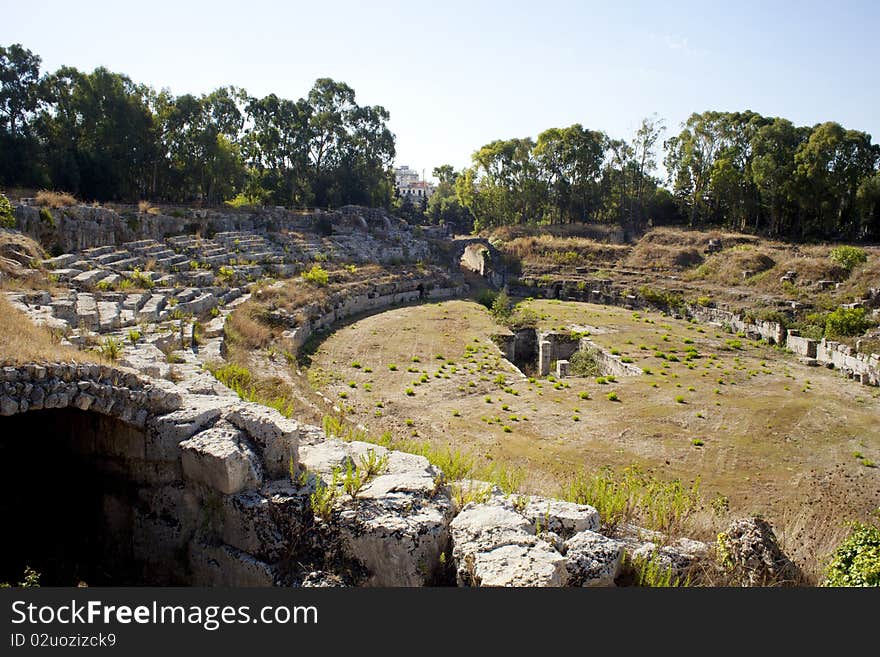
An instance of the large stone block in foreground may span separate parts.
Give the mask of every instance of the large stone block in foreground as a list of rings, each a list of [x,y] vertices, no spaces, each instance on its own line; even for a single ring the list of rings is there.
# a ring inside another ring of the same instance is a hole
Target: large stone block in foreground
[[[258,457],[246,442],[242,432],[232,427],[215,427],[198,434],[180,444],[183,472],[186,478],[212,488],[222,493],[230,495],[249,489],[258,489],[262,484],[262,470]]]

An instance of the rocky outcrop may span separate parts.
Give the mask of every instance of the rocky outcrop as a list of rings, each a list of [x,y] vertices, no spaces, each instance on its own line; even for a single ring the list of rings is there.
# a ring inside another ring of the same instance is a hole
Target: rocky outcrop
[[[775,534],[767,521],[759,517],[752,517],[734,521],[718,538],[717,550],[719,562],[733,573],[743,586],[759,586],[789,584],[796,582],[799,575],[797,567],[780,549]]]
[[[451,530],[457,583],[462,586],[613,586],[621,568],[624,551],[624,543],[599,535],[599,513],[592,507],[532,496],[496,496],[485,504],[467,504],[451,525]]]

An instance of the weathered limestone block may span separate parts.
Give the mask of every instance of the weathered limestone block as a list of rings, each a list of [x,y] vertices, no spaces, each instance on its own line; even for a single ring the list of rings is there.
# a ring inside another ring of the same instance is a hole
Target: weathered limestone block
[[[237,588],[250,587],[266,587],[274,585],[276,574],[271,566],[247,553],[227,545],[213,546],[194,540],[190,544],[188,552],[192,586],[232,587]]]
[[[324,439],[309,445],[301,445],[299,451],[299,463],[301,467],[313,473],[327,477],[331,476],[334,469],[339,468],[344,470],[348,463],[354,463],[344,442],[340,440]]]
[[[266,486],[262,494],[255,491],[247,491],[223,498],[223,514],[221,536],[225,543],[269,562],[274,562],[282,558],[296,545],[311,520],[312,513],[309,498],[310,489],[297,489],[288,482],[280,480]]]
[[[76,300],[76,321],[78,325],[81,325],[90,330],[96,330],[99,326],[99,316],[97,303],[94,296],[90,294],[78,294]]]
[[[673,577],[678,578],[685,576],[688,570],[699,560],[707,557],[709,553],[709,547],[705,544],[700,542],[682,538],[671,544],[660,547],[652,542],[645,542],[633,548],[628,548],[628,552],[633,559],[651,559],[663,570],[671,569]]]
[[[120,308],[118,302],[112,301],[100,301],[97,303],[99,318],[99,327],[101,332],[111,331],[120,327]]]
[[[501,587],[560,587],[566,585],[565,558],[548,543],[535,537],[535,544],[530,546],[518,545],[504,545],[478,555],[471,561],[465,556],[464,567],[459,566],[458,579],[459,585],[469,585]]]
[[[614,580],[619,575],[623,558],[625,544],[621,541],[609,538],[592,531],[584,531],[576,534],[565,542],[566,560],[566,568],[569,578],[569,586],[614,586]]]
[[[767,521],[759,517],[752,517],[734,521],[718,538],[719,560],[739,575],[743,586],[759,586],[795,580],[798,575],[797,566],[781,551],[772,528]]]
[[[207,427],[211,426],[220,417],[222,410],[215,400],[207,400],[197,397],[189,397],[187,407],[168,414],[151,418],[148,424],[146,447],[147,458],[158,460],[174,460],[180,457],[179,444]]]
[[[494,500],[486,504],[468,504],[450,525],[458,583],[462,586],[564,586],[567,582],[566,559],[548,543],[534,535],[534,523],[513,510],[513,505],[505,501]]]
[[[453,512],[453,505],[447,490],[439,485],[439,472],[424,457],[388,450],[381,446],[355,441],[348,443],[333,439],[300,446],[300,465],[330,484],[333,470],[362,467],[372,451],[377,459],[386,459],[384,470],[367,483],[354,499],[344,494],[339,502],[340,512],[334,519],[346,555],[360,562],[370,573],[365,584],[381,586],[418,586],[430,583],[441,563],[441,556],[448,543],[448,525]],[[321,440],[319,436],[308,436],[306,441]]]
[[[531,496],[520,514],[536,525],[540,524],[543,530],[553,532],[567,538],[575,533],[588,530],[593,531],[598,531],[600,527],[600,517],[598,512],[594,507],[567,502],[555,499]]]
[[[214,427],[198,434],[180,444],[183,472],[187,478],[208,486],[226,494],[234,494],[243,490],[259,488],[262,483],[262,470],[258,457],[246,442],[244,433],[228,425]]]
[[[98,269],[91,269],[83,272],[72,279],[71,282],[75,285],[86,287],[92,287],[109,274],[109,271]]]
[[[254,403],[245,403],[234,407],[225,413],[225,419],[246,433],[261,454],[267,475],[272,478],[280,478],[288,474],[291,459],[295,465],[298,459],[299,424],[281,415],[278,411]]]
[[[454,508],[447,491],[438,487],[439,472],[424,457],[396,452],[386,452],[388,459],[387,470],[367,484],[354,501],[348,500],[348,507],[339,514],[338,525],[343,545],[349,556],[361,562],[372,573],[365,584],[380,586],[418,586],[430,584],[441,563],[441,555],[448,546],[448,527]],[[366,449],[379,451],[383,449],[372,445],[353,444],[353,453]],[[355,463],[360,462],[360,456],[355,456]]]

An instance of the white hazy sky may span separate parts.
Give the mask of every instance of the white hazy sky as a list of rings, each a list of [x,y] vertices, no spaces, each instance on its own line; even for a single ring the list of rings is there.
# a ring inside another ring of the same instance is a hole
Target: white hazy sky
[[[668,137],[690,113],[708,110],[750,110],[808,125],[832,119],[848,127],[880,135],[880,86],[878,82],[880,2],[647,2],[481,1],[405,2],[267,2],[263,0],[198,2],[51,1],[34,4],[1,0],[0,46],[19,42],[42,57],[45,71],[67,64],[87,71],[101,65],[157,88],[170,88],[173,93],[205,93],[219,86],[234,84],[257,96],[273,92],[293,99],[304,97],[318,76],[344,81],[355,89],[359,104],[381,104],[392,113],[390,125],[397,138],[397,163],[427,170],[444,163],[467,167],[472,152],[492,139],[532,136],[547,128],[578,123],[622,138],[630,137],[643,117],[655,113],[666,120]]]

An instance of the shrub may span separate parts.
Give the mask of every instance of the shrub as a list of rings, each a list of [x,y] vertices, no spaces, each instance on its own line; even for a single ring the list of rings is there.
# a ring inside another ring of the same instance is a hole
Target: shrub
[[[660,552],[656,550],[649,556],[641,556],[631,559],[631,566],[633,570],[635,585],[641,587],[687,587],[690,583],[690,577],[688,576],[681,580],[675,576],[673,568],[666,560],[660,558]]]
[[[249,195],[244,193],[240,193],[231,199],[223,202],[226,205],[233,208],[239,208],[251,206],[257,206],[261,205],[260,199],[256,196]]]
[[[321,287],[329,285],[329,274],[320,264],[314,264],[310,269],[302,274],[303,280]]]
[[[108,337],[104,339],[100,351],[101,355],[111,361],[117,361],[122,352],[122,343],[118,340],[112,337]]]
[[[826,570],[826,579],[823,586],[845,587],[856,586],[880,586],[880,527],[855,522],[851,533],[836,549]]]
[[[0,227],[9,229],[14,228],[16,224],[12,206],[6,195],[0,194]]]
[[[864,308],[838,308],[826,316],[825,333],[828,338],[835,338],[860,335],[865,332],[870,325]]]
[[[485,288],[480,290],[477,294],[476,298],[477,302],[484,306],[488,309],[491,310],[496,299],[497,293],[487,288]]]
[[[850,272],[858,265],[867,262],[867,253],[862,249],[858,247],[844,245],[835,248],[831,250],[829,257],[834,263],[840,266],[848,272]]]
[[[494,299],[490,310],[493,316],[498,320],[502,322],[507,321],[511,316],[513,311],[511,302],[506,290],[501,290]]]
[[[683,298],[680,294],[664,290],[660,290],[646,286],[641,286],[638,291],[640,296],[646,301],[660,307],[677,308],[682,306],[684,302]]]
[[[40,220],[44,223],[53,228],[57,226],[53,214],[49,208],[44,207],[40,209],[39,214]]]
[[[620,401],[618,394],[614,391],[608,393],[607,398],[609,401],[616,402]]]

